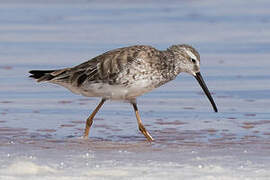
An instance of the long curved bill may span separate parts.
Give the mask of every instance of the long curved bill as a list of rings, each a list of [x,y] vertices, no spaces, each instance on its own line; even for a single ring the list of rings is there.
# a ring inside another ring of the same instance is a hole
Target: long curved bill
[[[202,88],[204,92],[208,98],[211,103],[213,108],[215,112],[218,112],[218,110],[214,101],[204,81],[199,71],[198,74],[197,72],[195,76],[194,76]]]

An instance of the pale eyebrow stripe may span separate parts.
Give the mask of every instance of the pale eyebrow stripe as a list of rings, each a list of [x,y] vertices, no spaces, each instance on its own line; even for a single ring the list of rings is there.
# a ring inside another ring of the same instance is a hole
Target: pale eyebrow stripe
[[[185,49],[185,50],[189,56],[193,59],[197,60],[197,57],[190,51]]]

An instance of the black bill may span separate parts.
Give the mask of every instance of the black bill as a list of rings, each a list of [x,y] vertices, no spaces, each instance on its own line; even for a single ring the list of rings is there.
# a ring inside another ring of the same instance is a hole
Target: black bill
[[[208,98],[212,105],[215,112],[218,112],[216,105],[206,85],[199,71],[197,74],[196,72],[196,76],[194,76],[197,80],[200,85]]]

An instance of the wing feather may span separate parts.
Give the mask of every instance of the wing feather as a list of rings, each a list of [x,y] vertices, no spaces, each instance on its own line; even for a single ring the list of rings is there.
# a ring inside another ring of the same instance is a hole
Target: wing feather
[[[109,83],[114,80],[117,76],[119,72],[121,72],[125,68],[130,68],[132,63],[136,62],[137,59],[154,59],[146,57],[152,56],[156,56],[160,51],[156,50],[156,49],[149,46],[131,46],[129,47],[116,49],[105,53],[81,64],[70,69],[70,76],[69,78],[72,84],[79,86],[86,82],[98,82]]]

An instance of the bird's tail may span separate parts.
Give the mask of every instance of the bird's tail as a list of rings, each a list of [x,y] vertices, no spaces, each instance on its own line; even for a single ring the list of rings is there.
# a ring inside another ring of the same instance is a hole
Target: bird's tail
[[[68,69],[52,70],[32,70],[28,72],[32,75],[28,76],[35,79],[37,79],[37,82],[45,81],[49,81],[60,75],[64,73],[69,69],[67,68]]]

